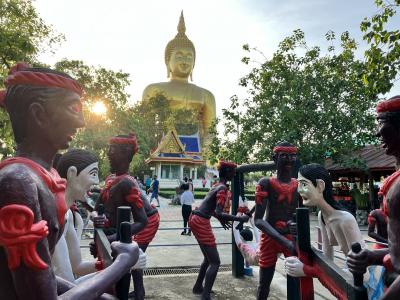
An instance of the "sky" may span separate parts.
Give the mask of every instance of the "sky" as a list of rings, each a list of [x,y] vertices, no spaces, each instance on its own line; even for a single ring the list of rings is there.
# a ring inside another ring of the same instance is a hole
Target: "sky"
[[[184,12],[187,36],[192,40],[196,49],[196,59],[192,83],[211,91],[216,98],[217,116],[222,116],[222,109],[229,107],[229,98],[235,94],[243,97],[247,92],[238,85],[239,79],[249,73],[250,67],[241,63],[241,58],[247,55],[242,49],[242,45],[246,43],[261,50],[267,58],[271,58],[280,41],[298,28],[304,31],[308,45],[326,49],[325,33],[332,29],[337,35],[346,30],[360,43],[359,58],[366,47],[359,26],[364,17],[372,15],[378,11],[373,0],[206,0],[199,1],[189,0],[112,0],[36,0],[34,4],[40,16],[58,32],[64,34],[66,39],[54,54],[46,53],[40,56],[41,61],[52,64],[64,58],[81,60],[90,65],[105,67],[116,71],[121,70],[130,74],[131,85],[128,89],[133,103],[141,99],[144,88],[151,83],[167,81],[167,73],[164,61],[164,50],[167,43],[176,35],[180,12]],[[400,93],[399,83],[385,96],[391,96]],[[395,23],[400,19],[396,16]]]

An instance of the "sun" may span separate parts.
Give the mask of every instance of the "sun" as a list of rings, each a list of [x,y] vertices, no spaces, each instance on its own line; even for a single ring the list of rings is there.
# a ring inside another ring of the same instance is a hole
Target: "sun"
[[[105,105],[102,101],[99,101],[95,102],[91,109],[92,112],[97,115],[104,115],[107,111],[107,109]]]

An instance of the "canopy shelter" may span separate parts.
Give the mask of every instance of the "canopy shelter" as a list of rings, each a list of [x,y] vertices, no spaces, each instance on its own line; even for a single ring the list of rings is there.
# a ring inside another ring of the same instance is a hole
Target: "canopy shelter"
[[[332,176],[333,181],[338,181],[342,177],[348,177],[350,182],[360,181],[362,183],[369,182],[369,187],[370,201],[373,200],[374,181],[379,181],[382,176],[387,176],[393,173],[395,169],[396,162],[394,157],[386,155],[385,150],[381,145],[368,145],[361,149],[354,152],[350,159],[359,160],[364,166],[360,168],[344,166],[339,163],[335,163],[330,159],[326,159],[325,166]]]

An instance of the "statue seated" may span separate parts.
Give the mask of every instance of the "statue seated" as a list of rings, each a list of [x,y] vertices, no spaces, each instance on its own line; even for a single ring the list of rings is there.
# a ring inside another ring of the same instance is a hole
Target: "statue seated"
[[[182,11],[178,27],[178,34],[167,45],[165,51],[165,62],[167,69],[167,74],[170,79],[168,82],[161,82],[148,85],[144,90],[142,100],[148,102],[151,98],[161,94],[168,99],[171,108],[188,108],[198,112],[199,128],[200,137],[205,141],[209,139],[208,134],[208,130],[216,116],[215,100],[213,94],[209,91],[194,84],[188,82],[189,75],[192,80],[192,74],[195,62],[196,54],[194,44],[188,38],[185,33],[186,29]]]

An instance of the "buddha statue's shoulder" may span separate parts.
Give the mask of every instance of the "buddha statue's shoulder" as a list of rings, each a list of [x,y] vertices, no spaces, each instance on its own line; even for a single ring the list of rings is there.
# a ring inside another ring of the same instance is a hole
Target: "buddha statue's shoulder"
[[[196,87],[202,95],[204,100],[206,100],[210,101],[215,102],[215,98],[213,94],[208,90],[206,89],[193,84],[190,84]]]

